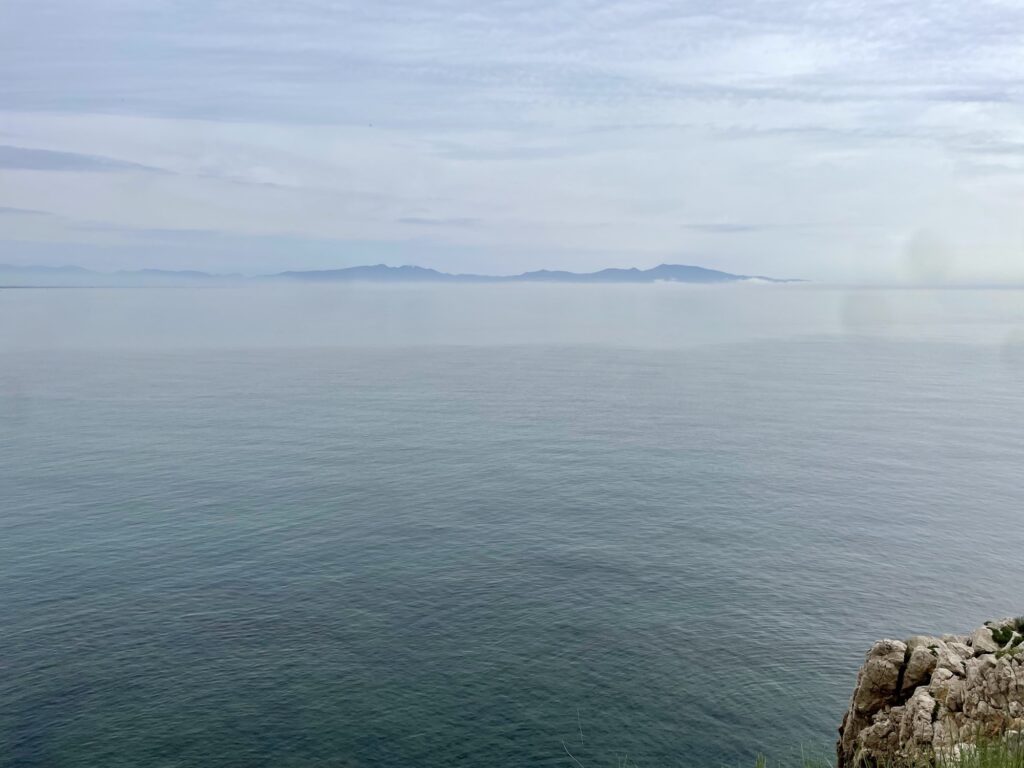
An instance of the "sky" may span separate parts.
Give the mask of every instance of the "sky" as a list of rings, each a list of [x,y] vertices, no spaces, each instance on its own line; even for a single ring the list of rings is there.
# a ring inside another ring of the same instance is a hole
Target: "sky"
[[[255,273],[376,263],[415,264],[451,271],[507,274],[545,267],[580,270],[686,262],[741,273],[844,282],[1024,282],[1024,3],[1019,0],[811,1],[661,0],[226,0],[5,0],[0,27],[0,264],[82,265],[94,269],[156,268]]]

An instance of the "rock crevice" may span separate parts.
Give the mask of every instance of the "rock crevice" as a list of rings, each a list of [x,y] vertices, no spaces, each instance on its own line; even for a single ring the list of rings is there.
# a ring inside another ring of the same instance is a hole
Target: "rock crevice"
[[[872,646],[859,673],[850,704],[840,727],[837,745],[837,768],[858,768],[919,760],[922,755],[956,751],[980,739],[1024,734],[1024,617],[990,622],[969,635],[915,636],[905,641],[883,640]]]

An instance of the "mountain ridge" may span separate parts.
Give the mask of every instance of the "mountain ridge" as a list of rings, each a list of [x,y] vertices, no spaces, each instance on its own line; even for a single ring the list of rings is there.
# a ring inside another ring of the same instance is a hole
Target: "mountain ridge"
[[[541,269],[512,275],[490,275],[444,272],[431,268],[412,265],[391,266],[380,264],[320,270],[293,270],[247,277],[237,274],[221,274],[192,270],[143,269],[102,272],[69,265],[55,267],[43,266],[21,266],[0,264],[0,284],[9,284],[12,277],[17,282],[34,278],[44,280],[40,285],[64,285],[69,281],[76,285],[100,285],[165,284],[179,282],[190,284],[220,281],[282,281],[328,283],[347,282],[406,283],[504,283],[513,282],[590,283],[634,283],[675,282],[699,284],[714,284],[759,281],[775,283],[802,282],[798,280],[732,273],[693,265],[663,264],[648,269],[630,268],[608,268],[592,272],[577,272]]]
[[[800,281],[756,275],[736,274],[693,265],[663,264],[648,269],[628,268],[611,268],[585,273],[545,269],[504,276],[441,272],[433,269],[409,265],[394,267],[379,264],[375,265],[322,270],[288,271],[268,277],[322,282],[333,281],[422,282],[545,282],[600,283],[642,283],[657,282],[722,283],[754,280],[779,283]]]

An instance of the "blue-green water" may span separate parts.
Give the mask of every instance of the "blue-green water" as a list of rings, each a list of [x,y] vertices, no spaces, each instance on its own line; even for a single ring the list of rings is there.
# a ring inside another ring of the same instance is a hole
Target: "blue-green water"
[[[796,292],[752,316],[724,299],[706,332],[692,326],[703,305],[653,307],[634,289],[613,333],[601,335],[610,300],[602,292],[590,326],[564,320],[564,305],[544,293],[522,323],[520,296],[500,307],[467,292],[463,315],[452,309],[452,295],[385,293],[325,327],[320,307],[312,342],[272,298],[251,298],[241,316],[206,325],[212,292],[0,292],[0,562],[0,766],[570,766],[563,744],[587,767],[614,765],[625,752],[641,766],[749,764],[754,753],[829,748],[864,649],[880,636],[966,629],[987,617],[1024,611],[1019,562],[1024,546],[1024,376],[1016,339],[1021,294],[936,299],[959,307],[938,329],[904,304],[921,298],[886,295],[883,327],[866,334],[857,311]],[[641,344],[655,320],[687,329],[678,343]],[[454,345],[441,343],[452,313],[477,320]],[[45,316],[52,325],[9,330],[16,318]],[[184,319],[178,331],[159,322],[176,311]],[[723,331],[720,319],[742,315],[749,320]]]

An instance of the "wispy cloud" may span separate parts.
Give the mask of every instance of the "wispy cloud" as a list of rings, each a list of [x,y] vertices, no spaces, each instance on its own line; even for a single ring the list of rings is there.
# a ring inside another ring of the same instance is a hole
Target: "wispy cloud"
[[[0,206],[0,216],[29,216],[33,217],[42,216],[52,216],[49,212],[42,210]]]
[[[463,217],[449,218],[407,217],[398,218],[398,223],[419,227],[433,228],[440,227],[459,227],[464,228],[477,226],[480,222],[476,219]]]
[[[682,225],[684,229],[696,232],[711,234],[742,234],[761,231],[765,228],[761,225],[737,223],[689,223]]]
[[[162,169],[136,163],[117,160],[112,158],[69,152],[4,145],[0,145],[0,168],[11,170],[102,172],[137,171],[164,173]]]

